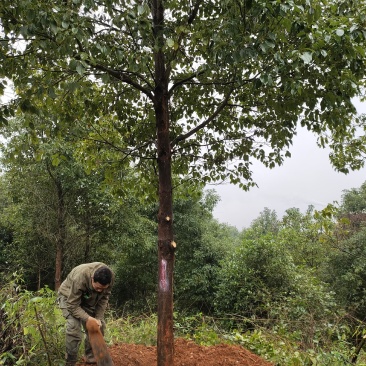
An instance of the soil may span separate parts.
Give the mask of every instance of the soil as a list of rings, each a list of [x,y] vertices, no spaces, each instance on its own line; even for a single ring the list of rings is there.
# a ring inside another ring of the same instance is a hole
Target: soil
[[[200,346],[191,341],[179,338],[175,340],[175,347],[174,366],[265,366],[272,366],[274,365],[247,350],[239,346],[223,344],[208,347],[204,346]],[[156,347],[131,344],[120,344],[109,347],[109,351],[115,366],[157,366]],[[80,366],[85,365],[81,362]]]

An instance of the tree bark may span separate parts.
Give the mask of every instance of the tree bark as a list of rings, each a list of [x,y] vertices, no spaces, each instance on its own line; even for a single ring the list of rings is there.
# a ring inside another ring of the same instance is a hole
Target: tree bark
[[[352,364],[356,364],[359,354],[365,344],[366,340],[365,336],[364,338],[363,336],[362,338],[358,344],[354,353],[351,358],[350,363]]]
[[[55,182],[57,191],[57,199],[58,197],[57,206],[58,204],[57,210],[58,232],[56,240],[56,249],[55,270],[55,292],[60,288],[61,282],[63,259],[63,254],[66,239],[65,220],[65,211],[64,194],[62,186],[60,182],[56,180]]]
[[[163,114],[158,127],[158,160],[159,182],[159,201],[158,224],[158,317],[158,335],[157,340],[158,362],[158,366],[173,366],[174,362],[174,346],[173,323],[173,284],[174,254],[175,244],[173,240],[172,213],[172,190],[171,167],[171,158],[168,129],[168,116],[163,107]]]
[[[84,261],[86,263],[88,263],[90,260],[91,246],[91,222],[90,218],[91,216],[90,207],[88,203],[86,203],[86,214],[84,218],[86,234],[85,242]]]
[[[172,188],[171,165],[171,152],[169,136],[169,118],[167,93],[163,92],[159,103],[156,109],[158,157],[159,191],[158,233],[158,325],[157,346],[158,366],[174,366],[174,346],[173,323],[173,281],[174,259],[175,244],[173,239],[172,208]],[[161,93],[157,91],[157,96]]]
[[[166,68],[164,53],[164,9],[162,0],[152,0],[151,5],[151,10],[153,21],[153,31],[157,50],[154,54],[155,74],[154,107],[155,111],[157,135],[157,158],[159,181],[158,244],[158,320],[157,343],[157,362],[158,366],[174,366],[174,360],[173,307],[173,277],[175,244],[173,240],[172,199],[172,171],[171,146],[169,133],[170,127],[168,84],[169,74]]]
[[[52,171],[50,163],[46,162],[46,168],[49,175],[53,181],[55,185],[57,197],[57,203],[56,201],[57,209],[57,232],[55,245],[56,247],[55,270],[55,280],[54,278],[55,291],[58,291],[62,281],[61,281],[63,261],[64,249],[66,241],[66,237],[65,208],[65,199],[64,201],[65,193],[61,181]]]

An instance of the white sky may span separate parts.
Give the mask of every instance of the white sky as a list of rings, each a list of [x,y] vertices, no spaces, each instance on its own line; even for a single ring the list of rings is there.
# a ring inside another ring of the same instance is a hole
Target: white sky
[[[332,167],[328,158],[329,150],[319,148],[316,144],[316,137],[305,129],[300,129],[291,146],[291,158],[286,159],[282,166],[272,169],[265,168],[261,163],[253,165],[253,177],[258,187],[252,188],[249,192],[245,192],[236,186],[230,184],[210,187],[216,190],[221,199],[214,211],[214,217],[220,221],[236,227],[240,230],[249,227],[252,221],[258,217],[265,207],[276,211],[280,220],[287,209],[295,207],[304,213],[310,204],[319,210],[336,201],[340,202],[343,191],[353,188],[359,188],[366,179],[366,168],[352,172],[347,175],[335,171]],[[366,113],[366,103],[356,102],[359,113]]]

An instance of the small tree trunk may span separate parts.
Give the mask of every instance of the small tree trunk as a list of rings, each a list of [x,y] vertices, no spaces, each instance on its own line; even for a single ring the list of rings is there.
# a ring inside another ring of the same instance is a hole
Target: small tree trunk
[[[88,203],[86,211],[87,213],[84,219],[86,231],[85,245],[84,258],[84,262],[86,263],[90,261],[91,243],[91,233],[90,208]]]
[[[65,244],[66,239],[65,220],[65,212],[64,195],[61,183],[56,180],[56,184],[58,199],[58,218],[57,216],[58,224],[58,233],[56,241],[56,248],[55,271],[55,290],[57,291],[61,284],[62,271],[63,259],[63,252]]]
[[[366,341],[366,338],[363,337],[360,341],[351,359],[350,363],[352,364],[356,364],[358,357],[358,356]]]
[[[38,270],[38,277],[37,286],[37,290],[39,291],[41,287],[41,268],[39,265]]]

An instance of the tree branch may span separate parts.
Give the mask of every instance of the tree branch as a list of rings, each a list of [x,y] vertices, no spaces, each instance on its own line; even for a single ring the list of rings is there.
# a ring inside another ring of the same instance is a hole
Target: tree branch
[[[191,14],[189,16],[188,20],[188,24],[191,25],[195,19],[198,13],[199,8],[203,1],[204,0],[197,0],[197,1],[194,6],[192,10],[191,9]]]
[[[96,64],[94,65],[89,61],[91,60],[85,60],[89,65],[91,67],[104,72],[115,78],[132,86],[138,90],[139,90],[147,96],[153,101],[154,101],[154,96],[148,89],[143,87],[143,86],[136,82],[125,73],[114,69],[111,69],[100,64]],[[85,51],[81,43],[77,38],[76,41],[78,45],[81,52]],[[149,83],[143,78],[144,77],[138,75],[138,77],[145,81],[149,86]],[[74,58],[79,59],[77,56]]]
[[[34,309],[37,322],[37,327],[41,335],[41,338],[43,342],[46,352],[48,363],[49,366],[52,366],[52,364],[50,356],[50,352],[49,352],[47,343],[44,334],[40,325],[40,321],[36,305],[34,303]]]
[[[171,94],[174,90],[175,89],[180,86],[189,81],[194,79],[194,78],[203,74],[204,74],[204,71],[200,71],[202,72],[195,73],[184,79],[177,81],[179,82],[174,83],[172,87],[171,87],[169,91],[169,95],[171,95]]]
[[[232,87],[223,101],[218,107],[214,113],[203,122],[185,134],[178,136],[172,141],[171,145],[172,147],[181,141],[185,140],[197,132],[205,127],[217,117],[227,105],[230,97],[233,90],[233,88]]]
[[[95,65],[91,65],[89,62],[90,66],[91,66],[98,70],[105,72],[111,76],[134,87],[136,89],[140,91],[146,95],[150,100],[154,101],[154,95],[149,90],[133,80],[133,79],[126,74],[126,73],[112,69],[109,68],[99,64]]]

